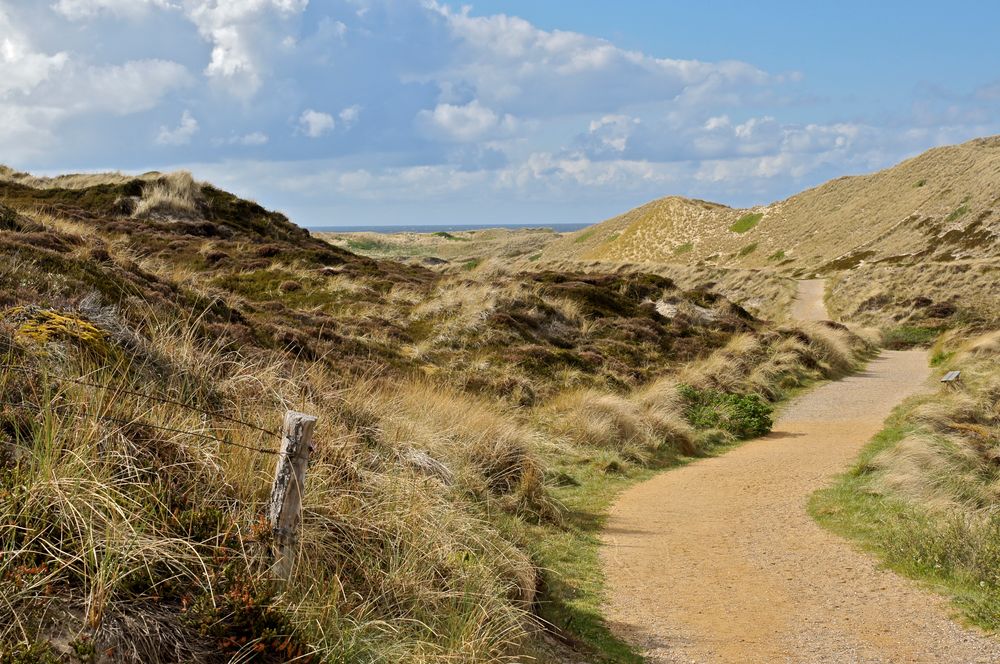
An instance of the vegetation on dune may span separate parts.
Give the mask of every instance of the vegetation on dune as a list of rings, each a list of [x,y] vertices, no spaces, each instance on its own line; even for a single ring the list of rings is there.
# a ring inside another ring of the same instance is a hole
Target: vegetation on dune
[[[747,213],[741,217],[729,227],[729,230],[734,233],[742,234],[747,232],[754,228],[763,218],[763,213]]]

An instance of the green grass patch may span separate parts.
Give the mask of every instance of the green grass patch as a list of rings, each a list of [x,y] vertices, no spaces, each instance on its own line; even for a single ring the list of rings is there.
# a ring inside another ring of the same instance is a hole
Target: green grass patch
[[[729,229],[731,232],[740,233],[744,233],[754,228],[763,218],[763,213],[748,213],[739,218]]]
[[[346,244],[349,249],[355,252],[362,253],[378,252],[379,253],[388,253],[397,248],[392,244],[383,241],[372,239],[349,239]]]
[[[955,351],[947,351],[939,350],[934,352],[930,360],[930,365],[933,367],[938,367],[948,362],[955,355]]]
[[[574,243],[582,243],[593,237],[597,231],[596,232],[596,228],[591,228],[586,230],[579,233],[574,239]]]
[[[963,216],[968,213],[970,209],[967,204],[963,204],[957,208],[953,211],[946,217],[945,222],[947,223],[955,221]]]
[[[680,245],[674,248],[673,253],[675,255],[680,255],[691,252],[694,247],[693,243],[688,242]]]
[[[920,188],[926,185],[926,181],[927,183],[926,179],[920,179],[922,180],[918,180],[914,185],[914,188]]]
[[[784,250],[780,250],[767,257],[769,261],[779,261],[785,258],[786,255]]]
[[[754,252],[758,247],[758,243],[754,242],[740,249],[738,253],[738,257],[744,257]]]
[[[883,343],[886,348],[893,350],[899,350],[930,345],[940,333],[939,328],[933,328],[914,326],[899,326],[883,331]]]
[[[948,595],[971,621],[987,629],[1000,628],[1000,578],[996,572],[1000,567],[1000,515],[976,523],[941,512],[932,512],[880,493],[873,483],[876,471],[871,462],[881,452],[895,446],[914,430],[905,421],[901,410],[897,410],[884,429],[865,447],[853,468],[837,478],[833,485],[814,494],[809,503],[809,512],[821,525],[842,536],[856,541],[896,572],[927,583],[939,592]]]
[[[467,261],[462,264],[462,269],[465,271],[471,271],[477,268],[482,264],[483,260],[479,258],[475,258]]]

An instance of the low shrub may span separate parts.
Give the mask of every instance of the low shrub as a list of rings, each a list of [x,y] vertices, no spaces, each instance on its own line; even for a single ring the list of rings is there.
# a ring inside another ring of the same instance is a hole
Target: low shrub
[[[688,385],[679,385],[677,389],[686,402],[685,416],[694,427],[700,429],[719,429],[725,431],[742,440],[758,437],[769,433],[773,425],[771,405],[755,394],[732,394],[711,390],[699,390]]]

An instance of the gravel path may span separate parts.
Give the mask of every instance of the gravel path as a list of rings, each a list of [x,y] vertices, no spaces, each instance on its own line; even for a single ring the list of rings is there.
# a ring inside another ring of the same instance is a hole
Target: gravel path
[[[1000,641],[954,622],[948,601],[913,582],[879,568],[873,559],[820,527],[806,513],[807,498],[849,465],[898,402],[925,387],[929,371],[924,352],[885,352],[862,372],[816,389],[789,404],[769,436],[745,444],[720,457],[705,459],[660,475],[625,492],[612,509],[604,535],[603,562],[608,591],[606,614],[617,632],[642,648],[652,662],[1000,662]]]

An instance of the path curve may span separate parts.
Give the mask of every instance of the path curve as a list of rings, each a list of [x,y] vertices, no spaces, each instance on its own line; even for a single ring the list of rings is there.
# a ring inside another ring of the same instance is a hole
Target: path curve
[[[608,591],[606,613],[615,631],[642,649],[651,662],[960,662],[1000,662],[1000,643],[974,629],[965,629],[949,618],[954,613],[945,599],[877,566],[873,559],[820,527],[806,513],[807,498],[848,466],[899,401],[923,388],[929,374],[925,354],[919,351],[885,352],[862,372],[816,389],[789,403],[769,436],[745,444],[725,454],[664,473],[625,492],[611,510],[603,538],[602,559]]]

